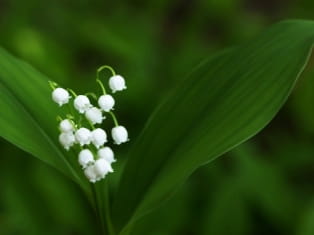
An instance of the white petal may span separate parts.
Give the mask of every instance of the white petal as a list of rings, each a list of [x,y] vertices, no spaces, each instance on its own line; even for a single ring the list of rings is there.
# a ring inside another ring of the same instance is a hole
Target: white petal
[[[88,109],[92,107],[92,105],[91,105],[89,100],[87,96],[83,95],[78,95],[74,100],[74,105],[75,109],[76,109],[81,113],[85,113]]]
[[[124,143],[128,141],[128,133],[125,127],[121,126],[117,126],[112,129],[112,137],[115,142],[115,143],[119,145],[119,144]]]
[[[59,127],[61,132],[70,132],[74,131],[74,126],[71,120],[67,119],[65,119],[61,121]]]
[[[113,109],[115,102],[114,98],[110,95],[103,95],[101,96],[100,96],[98,100],[98,104],[101,109],[106,112],[108,112]]]
[[[125,89],[126,89],[125,81],[123,77],[120,75],[114,75],[116,76],[112,76],[109,80],[109,86],[111,89],[114,94],[117,91],[121,91]]]
[[[114,153],[110,147],[104,147],[100,149],[99,149],[97,153],[98,157],[101,158],[105,159],[109,164],[110,164],[116,161],[114,158]]]
[[[90,164],[94,162],[94,157],[92,152],[88,149],[84,149],[80,151],[78,159],[79,163],[82,167],[84,169]]]
[[[92,141],[96,148],[98,148],[105,144],[107,141],[107,136],[106,132],[102,129],[100,128],[96,128],[98,129],[93,130],[91,134],[92,138]]]
[[[97,173],[96,173],[94,165],[91,165],[87,167],[84,171],[85,175],[89,180],[90,182],[95,183],[97,178]]]
[[[61,106],[64,104],[68,103],[68,102],[70,98],[69,92],[66,90],[62,88],[55,88],[57,89],[53,90],[52,94],[52,98],[54,102],[55,102]]]
[[[95,171],[99,178],[104,178],[108,173],[113,172],[113,170],[110,164],[104,159],[99,159],[95,161]]]
[[[91,134],[90,130],[89,130],[86,128],[81,128],[77,130],[75,134],[75,137],[77,141],[81,146],[90,144],[91,140]]]
[[[101,110],[95,107],[91,107],[93,108],[89,108],[85,113],[86,118],[93,124],[101,124],[104,118],[102,114]]]
[[[59,135],[59,141],[63,147],[67,150],[69,150],[71,146],[73,146],[75,142],[75,138],[72,132],[64,132]]]

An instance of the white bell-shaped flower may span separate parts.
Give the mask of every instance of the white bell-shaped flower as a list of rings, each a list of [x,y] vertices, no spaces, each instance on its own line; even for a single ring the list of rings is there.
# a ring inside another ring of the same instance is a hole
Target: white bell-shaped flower
[[[98,102],[99,107],[103,110],[103,111],[108,112],[113,109],[114,105],[115,105],[115,101],[113,97],[112,96],[107,94],[108,95],[103,95],[99,97]]]
[[[69,150],[71,146],[73,146],[75,143],[76,142],[74,134],[71,132],[62,132],[59,136],[59,141],[63,147],[67,150]]]
[[[82,128],[78,129],[75,133],[75,136],[76,140],[81,146],[90,144],[91,142],[91,134],[90,130],[89,130],[86,128]]]
[[[96,146],[94,147],[99,148],[107,142],[107,136],[106,132],[102,129],[100,128],[98,128],[96,129],[91,132],[91,137],[92,143]]]
[[[59,125],[59,128],[61,132],[73,132],[74,130],[74,125],[72,121],[68,119],[65,119],[61,121]]]
[[[93,165],[89,165],[89,166],[85,168],[84,173],[86,177],[87,177],[90,182],[95,183],[97,178],[98,178],[98,176],[95,170],[95,166]]]
[[[52,94],[52,98],[54,102],[55,102],[61,106],[64,104],[68,103],[70,98],[69,92],[66,90],[62,88],[57,88],[53,90]]]
[[[89,108],[85,113],[85,117],[93,124],[101,124],[104,118],[100,109],[99,109],[95,107],[91,107],[93,108]]]
[[[74,105],[75,109],[77,109],[79,113],[85,113],[88,109],[92,107],[92,104],[91,106],[90,101],[88,97],[84,95],[78,95],[74,100]]]
[[[111,166],[111,164],[109,164],[106,160],[101,158],[101,159],[96,160],[94,166],[96,168],[94,168],[97,175],[96,181],[97,180],[99,180],[105,177],[108,173],[113,172],[113,170]]]
[[[114,75],[116,76],[112,76],[109,80],[109,86],[111,89],[114,94],[117,91],[121,91],[127,88],[125,84],[125,81],[123,77],[119,75]]]
[[[112,137],[115,142],[115,143],[119,145],[120,144],[128,141],[128,133],[125,127],[121,126],[117,126],[112,129]]]
[[[97,153],[98,157],[104,159],[110,164],[116,161],[114,158],[114,153],[110,147],[104,147],[100,149],[99,149]]]
[[[94,157],[92,152],[88,149],[84,149],[80,151],[78,159],[79,163],[82,167],[84,169],[89,165],[92,163],[94,163]]]

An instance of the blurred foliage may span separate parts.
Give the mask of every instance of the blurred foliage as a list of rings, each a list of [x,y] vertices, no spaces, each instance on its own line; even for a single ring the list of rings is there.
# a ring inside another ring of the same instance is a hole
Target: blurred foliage
[[[83,80],[94,80],[96,67],[103,64],[110,64],[129,80],[127,94],[118,97],[122,106],[117,116],[131,128],[131,138],[135,138],[158,101],[188,71],[203,58],[220,49],[244,42],[269,25],[281,19],[292,18],[313,19],[314,4],[313,0],[251,0],[178,0],[174,1],[156,0],[101,1],[73,0],[40,1],[0,0],[0,44],[14,54],[27,61],[57,82],[83,90],[95,89],[95,87],[83,87]],[[285,234],[314,235],[314,157],[313,135],[314,131],[314,74],[311,66],[304,74],[291,98],[272,123],[252,141],[241,146],[227,155],[197,171],[170,201],[166,202],[162,207],[142,220],[135,226],[133,234],[181,234],[212,234],[216,235],[233,234]],[[0,182],[1,186],[0,201],[0,234],[96,234],[95,219],[82,194],[76,186],[62,175],[12,146],[2,140],[1,147]],[[125,148],[121,152],[122,159]]]

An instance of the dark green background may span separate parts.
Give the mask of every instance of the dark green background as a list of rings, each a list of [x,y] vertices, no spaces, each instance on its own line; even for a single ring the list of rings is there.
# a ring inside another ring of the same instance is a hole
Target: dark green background
[[[126,78],[128,87],[126,92],[117,95],[117,114],[121,123],[125,124],[130,131],[131,139],[135,139],[151,112],[169,90],[204,58],[221,49],[245,42],[273,23],[286,18],[314,19],[314,1],[310,0],[256,0],[252,1],[236,0],[193,0],[171,1],[160,0],[146,1],[78,1],[0,0],[0,45],[15,55],[27,61],[56,82],[83,92],[95,90],[95,71],[101,64],[109,64]],[[312,62],[302,77],[288,102],[271,124],[252,140],[210,164],[199,169],[171,200],[136,225],[133,234],[165,235],[169,234],[188,235],[201,234],[208,235],[282,234],[313,235],[314,230],[314,74]],[[56,171],[9,144],[1,139],[0,178],[0,234],[95,234],[97,223],[89,206],[77,186]],[[118,150],[117,158],[122,162],[132,142]]]

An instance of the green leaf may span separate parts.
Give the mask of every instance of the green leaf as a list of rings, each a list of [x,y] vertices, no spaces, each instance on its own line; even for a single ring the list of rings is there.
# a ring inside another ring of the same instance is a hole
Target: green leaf
[[[314,23],[310,21],[296,21],[280,22],[253,40],[239,47],[224,51],[202,63],[192,74],[174,89],[164,102],[157,108],[131,152],[124,170],[112,210],[113,214],[113,221],[117,230],[123,234],[129,230],[133,222],[160,205],[165,200],[185,181],[192,172],[202,165],[208,163],[256,134],[272,119],[286,100],[309,58],[314,38]]]
[[[107,193],[104,186],[106,181],[97,184],[92,192],[91,185],[86,178],[82,170],[77,161],[77,152],[63,150],[58,141],[58,124],[56,120],[56,116],[62,114],[63,118],[68,111],[68,107],[60,107],[51,100],[51,89],[48,83],[48,78],[36,71],[27,64],[17,59],[10,55],[4,50],[0,48],[0,106],[1,110],[0,123],[1,137],[14,144],[23,150],[54,167],[61,171],[81,186],[82,189],[88,197],[88,199],[102,220],[105,221],[105,204]]]
[[[79,173],[78,164],[72,164],[76,159],[72,154],[61,150],[58,141],[58,134],[56,116],[58,114],[57,105],[52,102],[51,97],[51,90],[48,84],[48,79],[43,75],[35,70],[27,64],[11,56],[4,50],[0,48],[0,106],[1,110],[0,121],[1,137],[2,137],[27,152],[35,156],[41,160],[57,168],[67,175],[79,184],[86,190],[87,185],[86,182]]]

